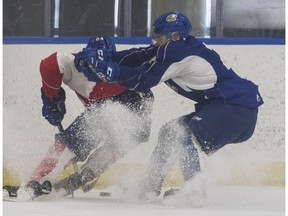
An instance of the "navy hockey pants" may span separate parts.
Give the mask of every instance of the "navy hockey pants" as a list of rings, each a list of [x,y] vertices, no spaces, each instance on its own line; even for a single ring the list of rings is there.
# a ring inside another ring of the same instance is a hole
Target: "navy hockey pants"
[[[196,138],[201,148],[206,154],[210,154],[218,150],[227,144],[240,143],[245,141],[249,139],[252,135],[254,131],[256,125],[257,119],[258,109],[251,109],[241,106],[228,104],[222,101],[208,101],[202,104],[196,104],[195,108],[195,112],[188,115],[182,117],[186,127],[189,127],[191,132]]]

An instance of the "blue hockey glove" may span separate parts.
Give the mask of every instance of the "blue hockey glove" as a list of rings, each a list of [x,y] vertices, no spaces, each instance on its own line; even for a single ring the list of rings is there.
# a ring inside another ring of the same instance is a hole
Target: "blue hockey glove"
[[[99,59],[101,60],[110,61],[112,60],[112,56],[115,51],[116,53],[116,48],[110,37],[91,37],[89,40],[87,45],[86,48],[94,48],[97,50],[98,50]]]
[[[105,82],[113,82],[117,80],[120,74],[120,70],[118,65],[116,62],[108,61],[102,61],[98,59],[96,62],[95,66],[90,64],[88,64],[90,71],[91,72],[89,77],[86,78],[91,81],[96,81],[100,79]]]
[[[41,89],[41,97],[43,102],[42,113],[43,117],[51,124],[55,126],[56,126],[63,120],[65,113],[66,115],[65,101],[66,97],[65,96],[65,92],[63,88],[60,89],[60,95],[52,101],[45,95],[42,88]]]
[[[82,72],[88,69],[87,64],[88,61],[90,65],[95,65],[96,60],[98,59],[97,50],[93,48],[84,48],[83,50],[77,53],[74,59],[74,63],[76,68],[79,72]]]
[[[83,73],[88,80],[91,81],[98,82],[102,81],[96,74],[95,70],[92,69],[95,68],[97,60],[98,60],[97,50],[93,48],[84,48],[82,51],[77,53],[74,59],[74,63],[76,68],[79,72],[83,72]]]

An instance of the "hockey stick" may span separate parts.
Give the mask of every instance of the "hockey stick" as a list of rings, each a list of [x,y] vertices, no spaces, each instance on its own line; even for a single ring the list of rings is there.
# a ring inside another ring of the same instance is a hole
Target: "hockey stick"
[[[57,124],[58,129],[60,133],[63,133],[64,131],[64,129],[61,122]]]

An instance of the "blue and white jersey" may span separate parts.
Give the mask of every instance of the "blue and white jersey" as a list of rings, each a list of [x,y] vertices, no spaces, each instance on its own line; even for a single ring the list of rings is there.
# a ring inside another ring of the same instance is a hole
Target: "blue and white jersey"
[[[143,91],[164,82],[175,91],[179,94],[185,97],[200,103],[206,100],[221,100],[227,103],[241,105],[250,108],[256,108],[264,103],[258,91],[258,86],[251,82],[238,76],[232,69],[225,66],[216,52],[208,48],[201,42],[192,36],[190,36],[185,39],[181,39],[177,41],[170,41],[158,48],[154,61],[147,62],[147,53],[142,56],[146,61],[141,66],[135,67],[128,67],[120,64],[120,74],[118,79],[121,84],[135,91]],[[134,60],[132,52],[129,56],[130,61]],[[139,51],[136,58],[139,59]]]
[[[117,62],[119,65],[124,66],[137,67],[141,66],[144,62],[150,61],[152,58],[156,56],[157,51],[157,47],[151,45],[147,47],[134,48],[127,50],[119,51],[113,54],[112,57],[113,61]]]

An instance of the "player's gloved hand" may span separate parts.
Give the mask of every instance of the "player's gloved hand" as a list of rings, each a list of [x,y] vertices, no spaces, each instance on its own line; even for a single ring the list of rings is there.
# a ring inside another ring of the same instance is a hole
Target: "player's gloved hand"
[[[87,75],[88,80],[92,81],[96,81],[100,79],[105,82],[113,82],[117,80],[120,74],[120,70],[118,65],[116,62],[110,61],[102,61],[98,59],[95,65],[89,64],[88,65],[90,73],[88,77]]]
[[[97,82],[102,81],[101,79],[97,77],[95,70],[92,69],[95,68],[97,60],[98,60],[97,50],[93,48],[84,48],[82,51],[77,53],[74,59],[74,63],[77,70],[85,75],[89,81],[92,81]],[[94,71],[95,73],[95,74],[93,73]]]
[[[51,124],[55,126],[57,126],[63,120],[64,116],[66,113],[65,101],[66,97],[65,96],[65,92],[63,88],[60,89],[60,93],[58,97],[51,101],[44,93],[42,87],[41,89],[41,97],[43,102],[42,113],[43,117]]]
[[[77,53],[74,59],[74,64],[76,68],[79,72],[83,72],[88,69],[87,64],[88,61],[89,63],[90,64],[95,65],[95,61],[98,59],[97,50],[94,48],[83,48],[83,50]]]
[[[99,59],[107,61],[112,61],[112,56],[115,51],[116,53],[116,48],[110,37],[91,37],[89,40],[87,45],[86,48],[94,48],[97,50],[98,50]]]

